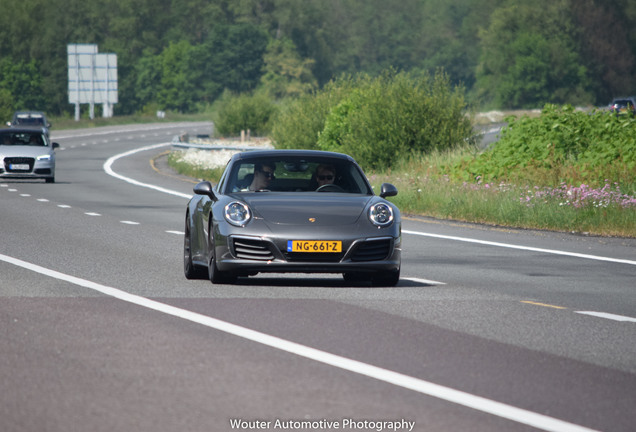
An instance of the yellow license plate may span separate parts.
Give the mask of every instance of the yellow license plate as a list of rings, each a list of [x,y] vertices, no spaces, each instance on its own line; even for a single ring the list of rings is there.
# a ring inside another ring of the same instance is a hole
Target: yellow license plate
[[[319,253],[338,253],[342,251],[342,241],[307,241],[289,240],[287,246],[287,251],[290,252]]]

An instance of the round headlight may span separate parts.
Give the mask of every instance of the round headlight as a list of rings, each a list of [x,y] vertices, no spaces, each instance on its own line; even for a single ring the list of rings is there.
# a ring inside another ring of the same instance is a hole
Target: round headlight
[[[226,220],[231,224],[237,226],[244,226],[248,223],[251,218],[251,213],[249,207],[245,204],[238,201],[234,201],[225,206],[224,215]]]
[[[390,225],[393,221],[394,217],[392,208],[388,205],[384,203],[379,203],[370,207],[369,212],[369,218],[373,224],[377,226],[384,227]]]

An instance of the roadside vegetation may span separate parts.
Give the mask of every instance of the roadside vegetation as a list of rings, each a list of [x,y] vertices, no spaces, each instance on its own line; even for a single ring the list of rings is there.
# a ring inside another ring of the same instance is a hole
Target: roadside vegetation
[[[604,111],[582,112],[570,106],[546,105],[540,115],[509,117],[498,142],[489,149],[480,152],[476,144],[461,87],[452,86],[442,71],[433,76],[388,72],[376,78],[366,76],[348,77],[333,81],[322,90],[299,98],[270,112],[271,135],[276,147],[331,150],[350,154],[362,165],[376,191],[383,182],[395,183],[400,192],[393,200],[404,213],[486,224],[611,236],[636,237],[636,120]],[[208,176],[189,171],[195,177],[216,180],[219,172]],[[171,161],[176,168],[177,153]]]

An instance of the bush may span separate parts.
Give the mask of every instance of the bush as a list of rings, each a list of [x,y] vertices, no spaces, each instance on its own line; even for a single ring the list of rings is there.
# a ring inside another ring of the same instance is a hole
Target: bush
[[[319,135],[324,128],[325,120],[331,109],[339,103],[354,87],[354,80],[350,77],[343,77],[337,81],[333,81],[327,84],[322,90],[303,95],[287,103],[277,114],[272,127],[272,138],[277,148],[294,149],[318,149],[317,141]]]
[[[471,160],[456,165],[453,170],[455,176],[471,181],[479,177],[484,181],[507,181],[520,184],[529,180],[547,186],[557,186],[562,183],[573,184],[587,183],[596,186],[617,182],[633,185],[636,181],[636,120],[628,117],[618,117],[607,112],[597,111],[590,113],[577,111],[571,106],[559,107],[547,104],[539,118],[522,117],[518,119],[510,118],[508,126],[502,131],[501,138],[493,148]]]
[[[243,94],[238,96],[234,95],[229,92],[225,92],[220,100],[219,105],[218,117],[215,123],[216,129],[218,133],[224,136],[239,136],[241,131],[251,131],[252,136],[262,136],[267,135],[270,131],[270,121],[276,110],[274,103],[264,94],[247,95]]]
[[[346,77],[331,83],[322,91],[303,98],[291,106],[278,118],[272,135],[277,146],[287,148],[304,148],[343,152],[351,155],[366,168],[383,169],[390,167],[398,160],[410,154],[419,154],[442,149],[450,149],[465,143],[472,135],[472,128],[469,120],[465,115],[466,106],[462,88],[451,89],[448,78],[442,71],[431,77],[389,71],[376,78],[366,76]]]

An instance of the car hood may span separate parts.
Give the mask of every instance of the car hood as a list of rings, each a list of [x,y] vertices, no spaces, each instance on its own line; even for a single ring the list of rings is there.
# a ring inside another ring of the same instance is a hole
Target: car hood
[[[4,157],[31,157],[36,158],[42,155],[51,154],[53,149],[49,146],[24,146],[4,145],[0,145],[0,155]]]
[[[263,192],[240,197],[249,205],[256,217],[260,217],[267,223],[271,224],[329,226],[348,225],[353,224],[360,218],[372,196],[334,193],[275,194],[267,192]]]

